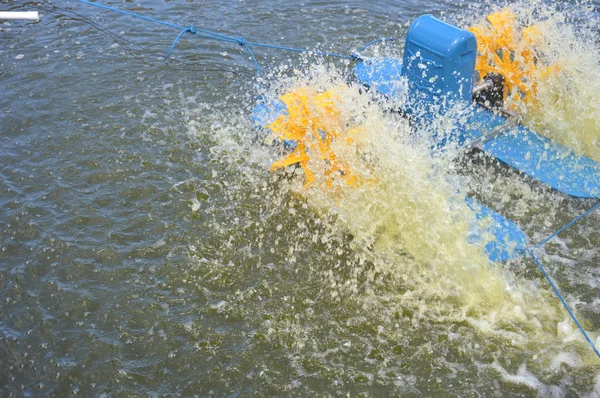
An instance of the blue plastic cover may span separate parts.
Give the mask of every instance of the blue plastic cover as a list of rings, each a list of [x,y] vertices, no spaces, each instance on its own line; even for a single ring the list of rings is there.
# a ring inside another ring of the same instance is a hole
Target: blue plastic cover
[[[477,47],[476,38],[472,33],[448,24],[430,15],[423,15],[414,21],[407,34],[404,52],[402,74],[407,77],[410,93],[421,104],[439,99],[471,102]]]

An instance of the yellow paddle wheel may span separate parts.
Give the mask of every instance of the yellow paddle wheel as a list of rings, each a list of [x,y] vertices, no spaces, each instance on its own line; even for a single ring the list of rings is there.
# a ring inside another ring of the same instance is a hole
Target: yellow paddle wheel
[[[475,69],[479,74],[480,81],[490,74],[498,74],[504,76],[504,99],[514,103],[521,101],[535,105],[537,81],[559,70],[558,65],[548,65],[544,60],[538,49],[545,38],[536,24],[521,29],[514,14],[508,8],[488,15],[486,24],[475,26],[468,29],[476,36],[478,47],[478,55]]]
[[[314,167],[323,167],[323,174],[327,188],[331,188],[335,179],[343,181],[348,185],[355,186],[358,182],[358,178],[349,168],[347,164],[339,159],[332,146],[334,140],[338,143],[352,144],[354,140],[354,135],[360,130],[360,126],[349,127],[349,123],[342,120],[338,106],[342,97],[341,90],[334,89],[321,92],[309,87],[301,87],[287,93],[279,98],[287,106],[288,114],[279,116],[275,121],[265,127],[269,129],[281,140],[290,140],[295,142],[296,146],[294,150],[272,164],[269,171],[273,172],[297,163],[303,168],[305,176],[305,186],[309,187],[315,183],[315,176]]]

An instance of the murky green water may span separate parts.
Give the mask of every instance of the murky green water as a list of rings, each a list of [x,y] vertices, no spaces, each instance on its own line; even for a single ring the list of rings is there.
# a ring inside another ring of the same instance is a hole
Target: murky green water
[[[0,395],[7,396],[450,396],[596,396],[600,394],[600,362],[579,335],[533,263],[526,259],[478,269],[487,279],[461,284],[437,257],[421,259],[397,247],[369,241],[369,219],[346,217],[362,203],[374,214],[372,226],[382,222],[390,196],[354,197],[346,208],[330,198],[303,194],[284,178],[267,172],[277,155],[259,144],[249,116],[257,93],[252,62],[240,46],[183,36],[169,62],[161,60],[178,31],[70,1],[55,1],[59,14],[47,3],[13,1],[0,3],[0,10],[42,10],[40,23],[0,23],[0,376]],[[445,1],[439,4],[414,2],[277,2],[118,1],[104,3],[185,26],[192,24],[250,40],[349,53],[376,37],[403,37],[412,19],[425,12],[453,21],[471,20],[489,8],[472,2]],[[453,180],[505,215],[517,220],[535,243],[595,203],[567,198],[477,157],[465,176]],[[538,253],[593,337],[600,331],[600,252],[599,215],[593,213]],[[275,84],[302,73],[288,70],[273,74],[282,64],[308,70],[307,61],[293,54],[255,50],[266,76],[263,86],[275,92]],[[566,4],[567,26],[586,26],[598,36],[598,4],[573,14],[580,6]],[[491,304],[468,295],[489,284],[488,276],[507,288],[488,291]],[[352,64],[329,59],[323,68],[334,76],[345,76]],[[426,198],[427,186],[416,181],[400,198]],[[402,160],[379,148],[382,164],[402,168]],[[393,235],[377,230],[377,237],[403,236],[403,225],[392,225]],[[402,132],[402,125],[377,114],[395,132]],[[458,258],[457,252],[432,242],[433,248]],[[392,46],[375,51],[400,52]],[[319,204],[330,204],[334,211],[324,210]],[[359,109],[375,113],[371,104]]]

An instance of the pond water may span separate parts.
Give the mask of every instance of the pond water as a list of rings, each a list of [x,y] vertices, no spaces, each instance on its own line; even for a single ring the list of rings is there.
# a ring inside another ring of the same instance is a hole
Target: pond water
[[[250,53],[236,44],[183,35],[168,61],[163,58],[179,31],[75,1],[2,1],[0,10],[41,11],[41,21],[0,23],[0,385],[3,396],[600,396],[600,364],[533,262],[524,256],[505,264],[490,264],[468,241],[465,227],[469,214],[448,199],[457,192],[470,194],[519,224],[534,244],[597,202],[564,196],[478,155],[460,164],[446,158],[431,159],[424,148],[407,140],[409,125],[359,94],[358,84],[344,84],[352,77],[353,60],[315,57],[253,47],[263,74],[257,81]],[[183,26],[192,25],[252,41],[350,54],[375,38],[394,37],[400,41],[372,47],[366,53],[399,56],[410,22],[425,12],[463,27],[480,22],[498,5],[473,1],[288,1],[110,0],[101,3]],[[297,84],[346,86],[343,113],[364,121],[377,167],[368,170],[376,182],[342,195],[302,188],[302,180],[269,172],[269,165],[280,157],[276,149],[262,145],[262,132],[251,123],[252,108],[259,93],[274,96]],[[510,8],[544,28],[549,42],[544,44],[569,78],[540,85],[541,106],[529,111],[525,122],[593,156],[598,155],[600,71],[600,3],[509,3]],[[600,332],[600,215],[595,211],[536,252],[595,342]],[[438,127],[453,121],[440,118]]]

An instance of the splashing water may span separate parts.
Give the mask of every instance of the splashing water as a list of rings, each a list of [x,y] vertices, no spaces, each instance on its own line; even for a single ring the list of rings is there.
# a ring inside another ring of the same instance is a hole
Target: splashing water
[[[521,92],[527,92],[528,101],[519,100],[519,95],[513,96],[510,104],[524,118],[524,122],[536,131],[577,152],[600,162],[600,107],[597,100],[597,94],[600,90],[600,68],[598,64],[600,52],[597,46],[597,29],[595,25],[580,26],[569,22],[579,13],[592,14],[593,7],[589,5],[581,5],[576,9],[560,10],[564,5],[549,5],[542,1],[536,1],[525,4],[513,4],[501,11],[498,7],[490,9],[511,18],[510,27],[516,37],[518,31],[524,37],[516,46],[515,62],[523,59],[522,53],[533,54],[530,59],[535,59],[535,65],[531,65],[528,79],[521,79]],[[486,21],[479,20],[474,24],[480,28],[491,25]]]
[[[315,91],[337,90],[340,100],[335,103],[344,125],[361,125],[351,144],[344,140],[333,141],[332,147],[337,157],[365,183],[352,186],[340,178],[330,187],[323,178],[327,171],[313,162],[316,183],[307,187],[299,174],[301,169],[288,170],[292,178],[277,182],[276,195],[291,195],[308,205],[318,219],[326,221],[334,234],[348,234],[355,259],[346,263],[347,269],[338,264],[332,268],[326,267],[321,277],[328,284],[327,299],[344,306],[350,302],[366,311],[362,316],[384,319],[397,318],[399,314],[412,314],[409,318],[428,324],[432,322],[447,324],[466,322],[472,330],[494,340],[504,348],[499,351],[519,349],[536,351],[537,362],[548,365],[556,360],[556,354],[577,352],[576,358],[594,360],[550,291],[537,288],[535,283],[517,277],[499,265],[490,263],[480,246],[469,242],[470,230],[476,222],[473,213],[464,202],[465,192],[463,179],[454,173],[449,157],[433,157],[429,155],[432,142],[421,142],[411,135],[411,128],[406,120],[381,110],[380,106],[354,84],[346,85],[335,70],[321,66],[314,66],[306,72],[278,82],[280,91],[287,92],[292,87],[312,87]],[[401,340],[406,331],[397,325],[380,333],[390,341]],[[293,337],[301,341],[308,337],[303,333],[296,331]],[[270,330],[279,330],[284,326],[269,322]],[[581,367],[580,359],[572,363]]]
[[[306,86],[319,93],[336,90],[339,95],[334,104],[344,125],[361,126],[350,144],[345,140],[334,140],[330,146],[340,160],[364,183],[354,185],[335,178],[330,186],[324,180],[328,172],[323,161],[310,163],[316,182],[307,186],[301,170],[293,167],[268,176],[267,167],[283,157],[281,151],[248,145],[240,156],[254,163],[243,175],[257,185],[257,195],[267,195],[260,212],[267,215],[259,228],[277,232],[260,234],[258,246],[286,252],[286,266],[305,278],[305,286],[293,288],[294,295],[280,297],[282,303],[257,307],[253,302],[264,295],[276,295],[277,287],[264,285],[242,291],[237,295],[238,307],[229,309],[238,316],[254,319],[259,325],[254,335],[277,349],[282,349],[298,374],[331,374],[350,377],[357,383],[370,383],[377,378],[401,384],[404,392],[428,390],[411,390],[412,374],[427,373],[419,364],[430,363],[453,374],[444,380],[456,378],[465,362],[474,366],[479,377],[496,374],[507,383],[543,394],[561,394],[553,375],[568,368],[566,379],[574,374],[587,391],[595,388],[598,363],[549,289],[534,279],[512,271],[525,268],[525,258],[506,265],[490,263],[480,245],[471,244],[469,237],[476,218],[464,201],[468,189],[473,189],[457,171],[452,159],[458,154],[453,149],[443,156],[430,156],[431,144],[420,131],[417,137],[406,120],[381,108],[377,99],[361,92],[359,85],[346,83],[344,69],[314,64],[300,70],[271,76],[269,94],[273,99]],[[573,129],[579,122],[573,107],[594,107],[580,97],[567,100],[579,85],[586,85],[580,74],[571,74],[569,87],[554,75],[537,82],[537,104],[520,107],[527,123],[562,143],[592,156],[593,135],[571,135],[575,143],[564,142],[567,137],[554,137],[549,126],[563,125]],[[563,14],[542,14],[528,6],[511,8],[517,17],[536,24],[549,40],[542,52],[553,62],[561,64],[559,76],[574,72],[584,61],[560,62],[553,36],[566,27]],[[534,203],[545,197],[522,181],[509,179],[510,186],[498,189],[501,197],[517,192]],[[383,362],[381,373],[374,375],[346,363],[364,349],[369,360]],[[230,141],[234,129],[219,129],[217,137],[227,149],[238,144]],[[431,133],[454,122],[443,117],[430,123]],[[320,250],[318,262],[304,263],[301,257]],[[570,106],[559,109],[549,95],[562,97]],[[238,133],[254,136],[245,125]],[[600,116],[592,113],[589,122],[598,123]],[[558,203],[547,203],[548,209],[557,211]],[[434,350],[444,354],[432,358]],[[411,363],[411,373],[403,366]],[[594,340],[598,333],[589,329]],[[597,64],[591,73],[598,73]]]

